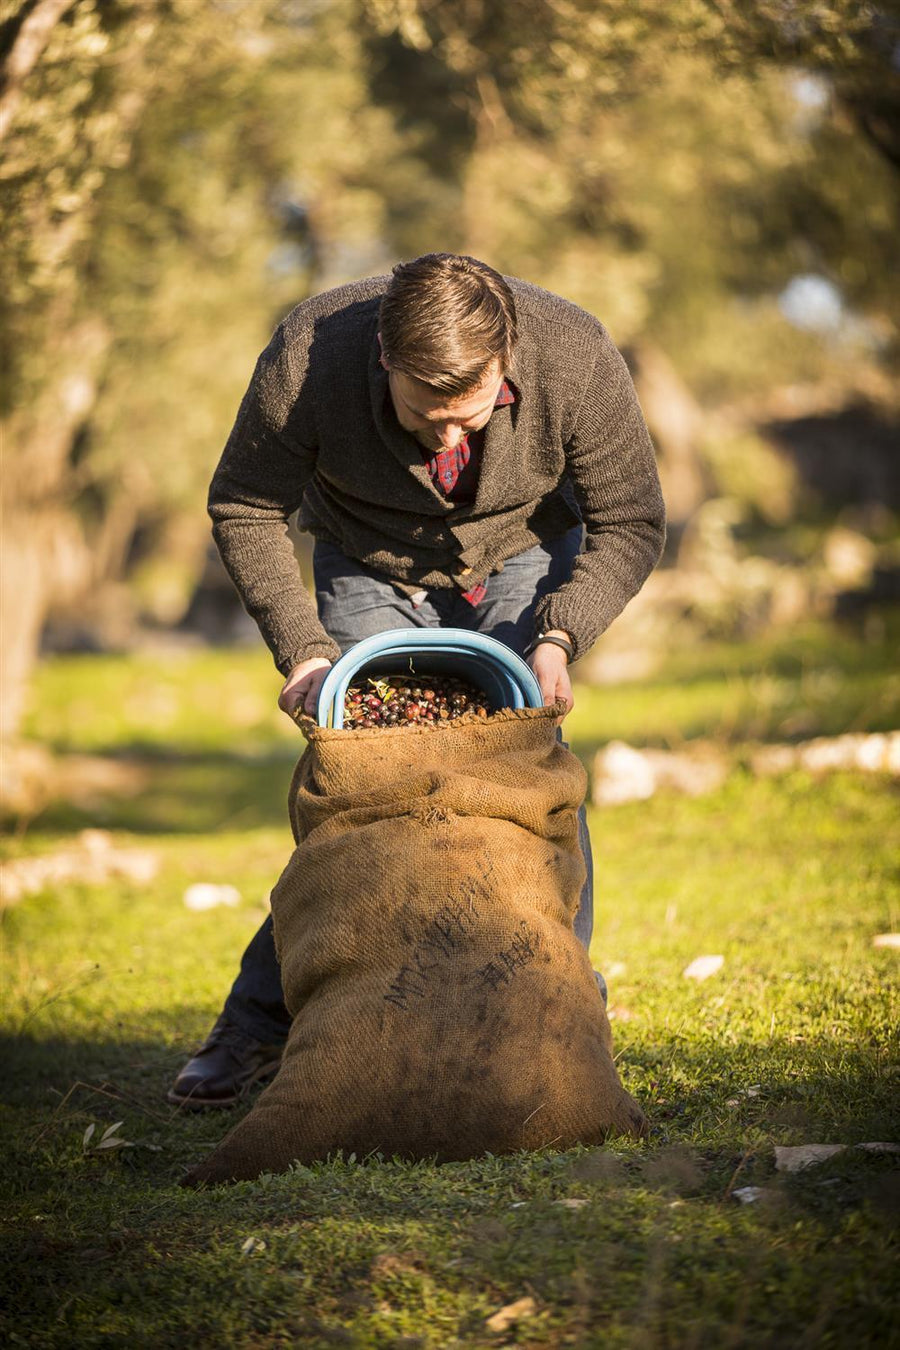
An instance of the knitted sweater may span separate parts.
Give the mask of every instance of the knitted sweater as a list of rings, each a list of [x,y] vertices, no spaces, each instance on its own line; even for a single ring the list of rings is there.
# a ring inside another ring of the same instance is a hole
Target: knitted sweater
[[[415,438],[401,428],[394,415],[376,336],[379,303],[389,278],[377,277],[333,289],[299,304],[280,325],[260,358],[213,479],[208,500],[215,539],[226,567],[283,674],[313,655],[336,659],[340,650],[320,625],[287,533],[287,520],[299,507],[301,527],[410,590],[457,586],[464,591],[502,568],[504,560],[564,532],[577,520],[563,488],[569,482],[586,528],[585,548],[566,584],[539,601],[535,630],[564,629],[582,655],[637,592],[659,558],[664,538],[664,510],[652,447],[627,368],[604,327],[586,312],[551,293],[508,277],[516,301],[519,335],[509,373],[518,393],[513,405],[495,409],[487,425],[475,502],[455,504],[432,482]]]

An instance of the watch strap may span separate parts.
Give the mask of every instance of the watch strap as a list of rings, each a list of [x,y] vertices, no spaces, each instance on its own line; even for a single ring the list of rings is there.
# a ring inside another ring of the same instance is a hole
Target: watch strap
[[[550,644],[555,645],[565,651],[569,662],[572,662],[575,658],[575,649],[573,644],[568,640],[558,636],[540,633],[528,647],[525,652],[526,656],[530,655],[539,645],[546,644]]]

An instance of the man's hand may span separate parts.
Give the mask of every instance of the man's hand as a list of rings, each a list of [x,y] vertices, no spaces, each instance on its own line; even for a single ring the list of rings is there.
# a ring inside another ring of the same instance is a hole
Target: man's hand
[[[567,671],[568,657],[563,649],[553,643],[540,643],[529,656],[528,663],[536,677],[541,690],[545,706],[550,706],[560,699],[565,700],[567,714],[574,705],[574,698],[570,679]],[[552,630],[546,636],[557,636],[571,641],[568,634],[562,631]]]
[[[332,662],[322,657],[314,657],[298,664],[292,669],[283,686],[278,699],[279,708],[293,720],[295,713],[301,709],[310,715],[315,716],[319,692]]]

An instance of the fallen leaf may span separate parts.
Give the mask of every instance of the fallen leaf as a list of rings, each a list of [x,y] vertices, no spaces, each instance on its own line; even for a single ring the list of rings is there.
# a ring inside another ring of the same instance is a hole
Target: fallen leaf
[[[571,1209],[579,1209],[585,1206],[590,1202],[585,1198],[564,1198],[553,1201],[554,1205]]]
[[[536,1311],[535,1299],[529,1297],[524,1297],[500,1309],[486,1320],[486,1327],[493,1332],[503,1332],[520,1320],[534,1315]]]
[[[724,964],[724,955],[705,955],[694,959],[683,971],[683,976],[700,981],[707,979],[719,971]]]
[[[736,1097],[728,1099],[725,1104],[729,1107],[738,1107],[742,1098],[754,1098],[759,1096],[761,1092],[761,1084],[755,1084],[740,1090]]]
[[[254,1236],[249,1236],[243,1243],[240,1249],[242,1254],[249,1255],[255,1252],[260,1252],[266,1250],[266,1245],[265,1241]]]
[[[885,933],[874,936],[872,944],[874,948],[883,948],[900,949],[900,933]]]
[[[808,1167],[820,1164],[839,1153],[844,1152],[847,1146],[842,1144],[811,1144],[794,1147],[775,1146],[775,1162],[776,1170],[786,1172],[798,1172]]]
[[[734,1189],[731,1193],[732,1198],[743,1204],[749,1204],[758,1201],[765,1193],[764,1188],[756,1186],[745,1186],[745,1187]]]

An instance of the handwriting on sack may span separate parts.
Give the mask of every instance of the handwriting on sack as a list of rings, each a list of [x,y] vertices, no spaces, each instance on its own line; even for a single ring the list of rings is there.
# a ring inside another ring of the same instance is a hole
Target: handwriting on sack
[[[505,948],[494,955],[490,961],[477,972],[477,977],[483,986],[492,990],[496,990],[508,984],[521,968],[527,965],[537,957],[538,933],[530,928],[526,920],[522,920],[510,944]]]
[[[386,1001],[404,1011],[408,1009],[411,1000],[421,999],[426,995],[433,972],[445,961],[458,953],[476,927],[480,914],[476,901],[485,889],[494,868],[489,862],[482,871],[480,878],[464,882],[457,895],[440,907],[429,921],[421,938],[412,950],[408,962],[399,969],[384,997]]]

